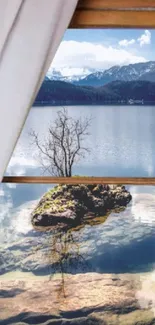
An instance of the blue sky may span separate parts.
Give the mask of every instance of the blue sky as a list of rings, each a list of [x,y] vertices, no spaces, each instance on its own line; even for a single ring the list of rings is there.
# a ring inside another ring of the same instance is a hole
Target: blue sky
[[[62,41],[56,54],[49,71],[49,75],[53,68],[60,71],[64,75],[79,75],[84,73],[86,74],[92,70],[104,70],[109,68],[114,65],[122,65],[139,62],[143,62],[151,60],[154,60],[155,44],[155,30],[135,29],[68,29],[65,33]]]

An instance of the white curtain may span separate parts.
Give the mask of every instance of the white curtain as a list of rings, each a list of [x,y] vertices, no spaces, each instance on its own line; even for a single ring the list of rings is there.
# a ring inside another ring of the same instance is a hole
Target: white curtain
[[[1,180],[11,156],[15,145],[20,133],[28,113],[50,64],[53,58],[76,7],[78,0],[0,0],[0,180]]]

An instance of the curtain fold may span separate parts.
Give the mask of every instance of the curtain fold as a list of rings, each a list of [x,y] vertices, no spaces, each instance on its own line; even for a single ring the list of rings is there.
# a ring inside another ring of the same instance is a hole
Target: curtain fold
[[[46,73],[60,43],[64,33],[69,23],[77,4],[78,0],[1,0],[0,3],[0,180],[1,180],[11,156],[16,143],[30,108],[35,98]]]

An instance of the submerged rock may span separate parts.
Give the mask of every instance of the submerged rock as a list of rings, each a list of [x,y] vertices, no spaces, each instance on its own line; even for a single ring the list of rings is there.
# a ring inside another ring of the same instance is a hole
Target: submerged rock
[[[82,222],[83,218],[87,216],[91,216],[92,218],[96,216],[103,216],[108,212],[112,210],[117,208],[124,207],[129,203],[132,198],[131,194],[126,190],[125,186],[115,185],[97,185],[60,185],[56,186],[45,194],[40,201],[35,209],[32,214],[32,225],[40,227],[61,227],[63,228],[78,225]]]
[[[19,279],[16,274],[6,280],[1,278],[1,291],[2,297],[0,297],[0,325],[11,324],[26,325],[30,324],[55,325],[130,325],[151,325],[155,324],[154,305],[154,296],[153,291],[154,285],[151,274],[107,274],[89,273],[72,275],[67,274],[63,277],[59,274],[49,280],[49,277],[37,277],[30,275],[21,274]],[[147,284],[145,290],[142,286],[145,280]],[[148,283],[150,287],[148,291]]]

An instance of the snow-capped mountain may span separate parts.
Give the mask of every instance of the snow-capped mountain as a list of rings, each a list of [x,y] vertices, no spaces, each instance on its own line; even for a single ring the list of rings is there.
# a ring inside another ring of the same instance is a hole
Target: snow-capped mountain
[[[55,69],[51,71],[47,74],[34,103],[35,106],[46,105],[74,105],[97,104],[103,104],[110,103],[117,104],[121,102],[129,104],[129,100],[138,101],[138,103],[148,103],[154,105],[155,103],[155,61],[151,61],[149,62],[132,64],[124,66],[114,66],[104,71],[96,71],[87,75],[73,74],[65,76],[64,71],[55,70]],[[65,71],[70,72],[67,67]],[[74,69],[74,71],[79,72],[79,70]],[[82,70],[83,74],[87,70]]]
[[[101,86],[110,82],[118,80],[123,81],[145,80],[148,81],[155,81],[155,61],[148,61],[150,62],[141,63],[131,64],[124,66],[114,66],[107,70],[103,71],[98,71],[87,76],[81,79],[76,82],[75,83],[79,85],[94,86]]]
[[[104,72],[104,76],[112,76],[118,80],[129,81],[136,80],[143,76],[145,74],[149,72],[155,71],[155,62],[151,61],[149,62],[132,64],[120,67],[121,66],[115,66],[105,71]]]
[[[98,87],[116,80],[125,81],[129,81],[142,80],[155,82],[155,61],[147,61],[149,62],[131,64],[123,66],[114,66],[106,70],[95,71],[87,68],[79,69],[74,69],[69,67],[61,69],[61,71],[53,68],[47,73],[47,77],[51,80],[56,80],[68,82],[78,85],[85,86],[93,86]],[[72,73],[75,72],[75,74]]]
[[[57,80],[69,82],[74,83],[74,82],[78,82],[92,73],[95,73],[95,71],[94,69],[90,69],[86,67],[84,68],[76,69],[70,68],[66,67],[68,68],[63,68],[60,70],[53,68],[48,71],[47,76],[50,80]]]

